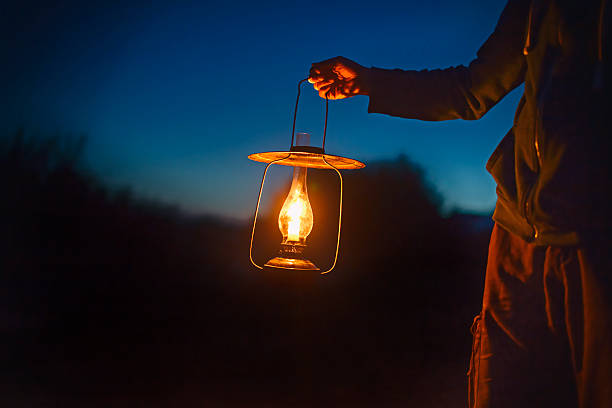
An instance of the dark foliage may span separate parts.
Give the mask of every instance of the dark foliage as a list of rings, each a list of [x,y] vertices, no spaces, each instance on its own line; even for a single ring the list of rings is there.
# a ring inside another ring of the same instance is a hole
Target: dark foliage
[[[366,170],[346,173],[341,254],[337,270],[327,276],[254,270],[247,259],[250,227],[205,217],[188,217],[171,207],[135,199],[128,190],[112,191],[84,171],[78,160],[85,140],[70,138],[27,138],[20,134],[0,140],[0,185],[2,192],[0,219],[1,338],[0,403],[4,406],[173,406],[392,406],[412,403],[422,406],[463,406],[471,338],[469,332],[470,319],[479,309],[489,224],[483,217],[458,215],[442,218],[437,199],[424,183],[421,172],[405,158],[371,165]],[[333,244],[337,185],[322,172],[310,172],[311,195],[317,226],[310,237],[312,258],[322,265],[329,261],[329,244]],[[280,242],[272,210],[259,225],[262,258]]]

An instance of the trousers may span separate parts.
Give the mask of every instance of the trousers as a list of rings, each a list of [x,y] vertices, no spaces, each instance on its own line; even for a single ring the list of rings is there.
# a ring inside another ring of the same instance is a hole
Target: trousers
[[[473,344],[469,372],[469,407],[486,408],[525,407],[611,408],[612,401],[612,241],[607,237],[588,240],[577,246],[567,247],[535,246],[495,224],[490,241],[482,309],[472,324]]]

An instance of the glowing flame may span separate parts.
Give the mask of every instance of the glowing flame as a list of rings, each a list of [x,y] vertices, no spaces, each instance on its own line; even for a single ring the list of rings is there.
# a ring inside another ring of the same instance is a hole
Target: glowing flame
[[[313,228],[313,215],[306,188],[306,176],[307,168],[295,167],[294,172],[293,179],[290,191],[284,203],[279,215],[279,228],[283,236],[283,243],[290,242],[298,242],[303,244]]]
[[[288,223],[288,241],[299,241],[299,235],[301,222],[300,217],[305,208],[303,201],[299,200],[290,204],[288,211],[289,222]]]

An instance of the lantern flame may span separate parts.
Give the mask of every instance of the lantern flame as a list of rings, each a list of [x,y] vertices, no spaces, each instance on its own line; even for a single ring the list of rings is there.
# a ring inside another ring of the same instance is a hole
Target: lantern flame
[[[309,201],[306,184],[307,169],[302,167],[296,167],[294,171],[292,183],[289,193],[284,203],[279,215],[279,228],[283,236],[283,243],[290,242],[304,244],[313,227],[313,212]]]
[[[288,241],[299,241],[299,234],[301,222],[300,221],[300,217],[305,208],[303,201],[299,200],[292,203],[289,208],[288,211],[289,220],[288,225]]]

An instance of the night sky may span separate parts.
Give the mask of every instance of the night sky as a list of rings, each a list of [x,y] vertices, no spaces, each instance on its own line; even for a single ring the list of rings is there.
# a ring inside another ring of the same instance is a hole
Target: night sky
[[[468,63],[493,29],[505,0],[457,1],[380,1],[372,2],[109,2],[95,7],[92,2],[21,2],[0,6],[3,62],[1,67],[0,122],[3,138],[21,127],[31,134],[87,134],[86,164],[111,186],[130,186],[137,195],[176,204],[188,211],[244,219],[252,214],[263,165],[249,161],[245,156],[254,152],[288,148],[297,81],[307,76],[311,63],[341,54],[366,66],[412,69],[437,68]],[[488,213],[495,204],[495,184],[484,168],[487,159],[511,125],[521,89],[512,92],[480,121],[423,122],[367,113],[367,96],[330,102],[327,151],[367,161],[393,159],[403,153],[423,168],[427,178],[443,197],[445,208]],[[304,90],[296,129],[313,133],[313,143],[320,143],[324,103],[308,85]]]

